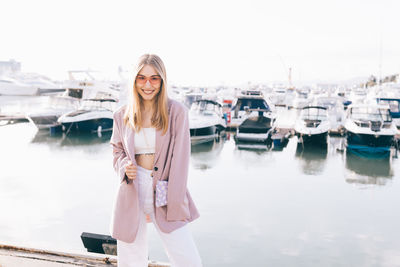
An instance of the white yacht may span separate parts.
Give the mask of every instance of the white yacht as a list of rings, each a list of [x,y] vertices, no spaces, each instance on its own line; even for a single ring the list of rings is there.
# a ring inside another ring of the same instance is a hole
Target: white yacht
[[[43,75],[35,73],[30,73],[16,72],[9,75],[11,77],[29,86],[33,86],[33,87],[37,88],[37,90],[36,94],[39,95],[47,95],[58,94],[66,90],[62,86],[62,84],[52,80],[49,78]]]
[[[331,127],[329,118],[328,113],[326,108],[321,106],[307,106],[302,109],[296,122],[294,127],[299,143],[310,144],[316,145],[318,144],[327,145],[327,138],[329,131]]]
[[[30,84],[27,84],[11,77],[3,76],[1,77],[0,78],[0,95],[15,96],[28,96],[37,95],[38,93],[38,87]]]
[[[35,73],[11,72],[12,73],[3,74],[0,78],[0,95],[21,96],[32,96],[46,94],[57,94],[66,90],[59,84],[53,81],[46,76]]]
[[[220,135],[226,128],[226,122],[222,110],[222,105],[212,100],[201,99],[193,102],[190,109],[189,114],[189,122],[191,141],[192,144],[202,143],[217,140],[219,140]]]
[[[84,99],[79,109],[64,114],[58,119],[58,123],[62,126],[62,130],[68,133],[71,131],[82,132],[98,132],[111,131],[113,126],[113,112],[116,107],[116,99]]]
[[[235,138],[236,142],[248,142],[255,143],[259,142],[264,143],[268,143],[269,140],[271,140],[271,133],[274,127],[275,117],[263,115],[271,113],[269,109],[256,109],[258,114],[249,117],[242,122],[236,129],[236,133]],[[247,111],[252,112],[251,109]]]
[[[347,108],[346,120],[345,122],[347,149],[361,155],[371,155],[379,157],[386,157],[390,155],[390,149],[393,144],[394,136],[399,133],[391,117],[389,108],[387,105],[377,104],[352,104]]]
[[[118,99],[121,93],[121,81],[115,81],[104,78],[100,72],[88,70],[77,70],[75,71],[69,71],[69,80],[65,81],[63,85],[66,89],[65,95],[83,99],[94,98],[102,98],[107,97],[115,99]]]
[[[230,127],[236,128],[244,122],[247,118],[252,117],[258,116],[261,109],[263,111],[263,115],[273,121],[276,119],[275,107],[270,100],[265,98],[260,91],[252,91],[248,90],[246,91],[242,91],[236,98],[232,104],[230,115],[231,118]]]

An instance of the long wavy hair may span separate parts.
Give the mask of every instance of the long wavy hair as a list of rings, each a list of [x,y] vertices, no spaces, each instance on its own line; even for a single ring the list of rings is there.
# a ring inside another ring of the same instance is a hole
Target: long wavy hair
[[[167,106],[168,98],[166,88],[167,90],[167,83],[166,70],[163,62],[159,56],[152,54],[144,54],[139,58],[135,72],[133,76],[133,81],[130,82],[129,91],[129,97],[126,110],[123,118],[125,124],[129,124],[137,133],[143,126],[142,116],[143,104],[143,100],[136,88],[136,78],[138,74],[145,65],[149,65],[153,67],[161,77],[162,79],[160,86],[160,90],[155,97],[153,112],[154,110],[151,120],[151,125],[158,130],[162,130],[163,134],[165,134],[168,128],[168,113]]]

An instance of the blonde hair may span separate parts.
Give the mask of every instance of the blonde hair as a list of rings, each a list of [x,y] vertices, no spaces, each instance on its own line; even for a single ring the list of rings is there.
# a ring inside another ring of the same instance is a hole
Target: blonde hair
[[[162,79],[159,91],[155,98],[153,113],[151,120],[152,126],[159,130],[162,130],[164,135],[168,128],[168,113],[167,106],[168,98],[166,89],[167,89],[166,69],[163,62],[159,56],[152,54],[143,54],[138,61],[136,71],[133,77],[133,82],[130,82],[129,91],[129,97],[127,107],[123,119],[125,124],[129,124],[137,133],[143,127],[142,114],[142,110],[143,106],[142,99],[137,90],[136,85],[136,77],[137,75],[145,65],[149,65],[153,67],[161,77]]]

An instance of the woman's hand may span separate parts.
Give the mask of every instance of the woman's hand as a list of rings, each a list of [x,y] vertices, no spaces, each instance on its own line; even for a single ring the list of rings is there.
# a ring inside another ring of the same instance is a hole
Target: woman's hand
[[[125,168],[125,172],[128,178],[128,179],[132,180],[136,179],[137,170],[137,166],[132,163],[131,161],[128,161],[128,165]]]

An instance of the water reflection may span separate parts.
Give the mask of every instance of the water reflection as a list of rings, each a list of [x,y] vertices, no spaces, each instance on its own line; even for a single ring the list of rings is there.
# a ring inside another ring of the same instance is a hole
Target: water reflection
[[[289,142],[289,138],[277,138],[272,140],[272,150],[275,151],[283,151],[287,146]]]
[[[50,132],[48,131],[37,131],[35,135],[31,141],[31,143],[44,144],[58,144],[60,141],[63,135],[63,133],[50,134]]]
[[[103,133],[101,135],[95,134],[86,133],[84,134],[80,133],[80,134],[71,134],[66,135],[62,138],[61,145],[64,146],[76,146],[91,145],[105,143],[109,142],[111,137],[112,133],[111,131]]]
[[[220,158],[220,154],[224,145],[225,139],[221,138],[219,142],[214,141],[212,142],[203,143],[194,145],[191,146],[191,163],[194,168],[204,170],[209,169],[215,166]]]
[[[258,153],[263,152],[264,152],[271,149],[272,145],[272,141],[270,140],[265,141],[267,142],[251,141],[240,141],[235,138],[235,134],[232,133],[233,138],[234,137],[236,148],[239,150],[243,150],[254,151]]]
[[[34,137],[30,142],[33,143],[56,144],[60,146],[88,146],[96,144],[106,143],[110,140],[112,132],[105,132],[100,134],[80,133],[69,133],[68,135],[64,134],[66,133],[58,132],[54,134],[50,134],[50,132],[44,131],[38,131]]]
[[[389,179],[393,176],[391,165],[391,158],[375,159],[360,157],[351,153],[347,151],[345,155],[345,166],[348,172],[346,174],[345,178],[347,183],[366,184],[385,185]]]
[[[271,149],[271,145],[269,145],[261,143],[236,143],[236,147],[238,150],[242,150],[253,151],[257,153],[257,154],[261,154]]]
[[[307,175],[313,175],[322,173],[326,164],[327,154],[328,149],[327,145],[323,145],[315,146],[309,144],[308,146],[303,146],[303,144],[299,143],[296,149],[295,157],[298,158],[301,165],[302,172]]]
[[[330,154],[334,154],[338,152],[342,153],[345,149],[345,138],[341,137],[329,136],[328,139],[328,149],[329,149],[328,153]]]

